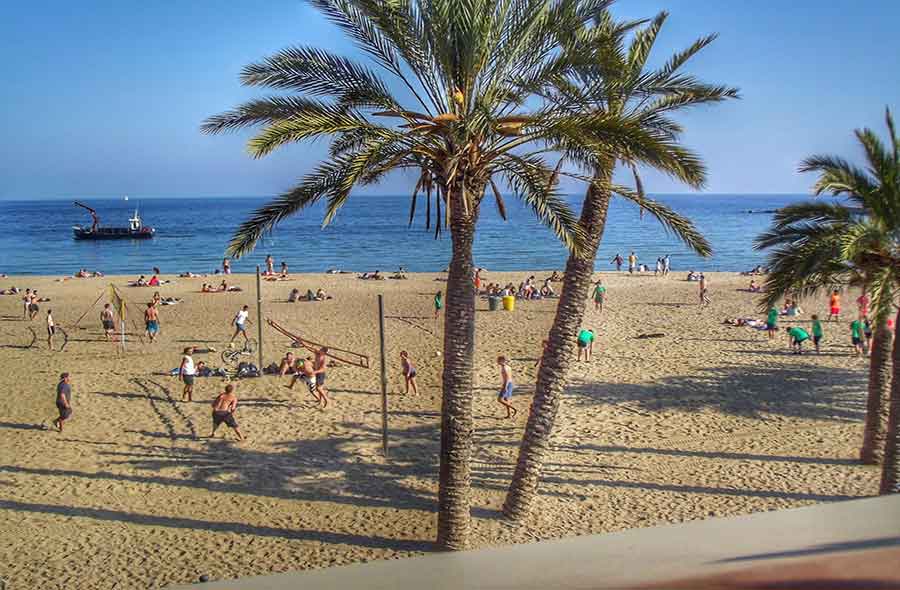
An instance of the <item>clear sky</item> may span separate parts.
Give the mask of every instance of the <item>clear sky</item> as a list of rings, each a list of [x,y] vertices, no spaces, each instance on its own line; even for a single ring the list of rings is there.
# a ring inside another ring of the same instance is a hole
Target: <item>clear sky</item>
[[[0,199],[84,196],[266,195],[285,190],[325,153],[323,144],[294,146],[262,160],[251,160],[244,150],[245,135],[207,137],[197,131],[203,119],[260,93],[238,85],[240,67],[290,44],[307,44],[354,56],[357,51],[302,0],[196,0],[189,2],[137,2],[117,0],[6,2],[0,22],[0,80],[4,80],[0,116]],[[704,33],[719,32],[721,38],[694,61],[690,70],[706,80],[740,86],[743,100],[695,111],[683,119],[687,128],[686,143],[704,155],[710,168],[708,192],[731,193],[806,192],[812,180],[795,172],[798,161],[817,151],[856,156],[851,130],[870,125],[882,133],[884,106],[900,112],[900,54],[896,42],[900,3],[895,0],[620,0],[615,12],[622,17],[647,17],[664,8],[672,13],[655,50],[660,59]],[[408,193],[414,181],[398,174],[368,193]],[[646,182],[649,192],[684,192],[683,186],[648,173]]]

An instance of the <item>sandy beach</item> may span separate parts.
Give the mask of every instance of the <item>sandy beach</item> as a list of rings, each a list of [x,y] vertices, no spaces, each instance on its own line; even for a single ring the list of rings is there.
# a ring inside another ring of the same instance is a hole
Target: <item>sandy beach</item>
[[[304,389],[286,390],[287,379],[270,376],[237,381],[238,420],[249,440],[238,443],[224,426],[212,440],[209,402],[224,385],[223,378],[197,378],[194,403],[180,403],[181,383],[167,373],[179,364],[184,346],[225,348],[232,331],[228,323],[242,305],[250,305],[253,337],[258,324],[253,276],[231,276],[244,292],[201,294],[199,285],[210,279],[163,276],[162,296],[182,298],[181,304],[160,307],[162,333],[154,345],[132,338],[124,355],[103,338],[96,306],[77,329],[72,325],[112,281],[138,313],[155,289],[125,287],[131,276],[59,281],[57,277],[9,277],[0,286],[32,287],[50,299],[34,322],[22,321],[21,296],[0,296],[0,576],[17,588],[157,588],[196,580],[202,574],[219,579],[409,556],[431,551],[435,533],[442,324],[432,318],[432,298],[445,274],[415,274],[409,280],[361,281],[350,275],[315,274],[263,285],[264,315],[315,341],[368,354],[372,369],[337,365],[327,375],[333,403],[321,412]],[[760,316],[746,287],[749,279],[730,273],[709,273],[712,305],[699,310],[696,286],[678,272],[665,279],[644,275],[602,273],[609,292],[603,315],[589,309],[584,325],[598,333],[594,360],[577,365],[562,406],[537,509],[524,525],[512,528],[498,517],[527,413],[541,341],[552,321],[556,300],[518,302],[515,312],[490,312],[484,299],[478,304],[473,513],[475,546],[503,545],[843,500],[876,494],[880,471],[856,464],[865,406],[867,360],[851,356],[848,322],[826,323],[823,354],[790,355],[784,335],[769,343],[764,332],[721,324],[724,318]],[[377,293],[385,294],[390,393],[390,461],[381,456]],[[512,359],[519,418],[506,421],[495,397],[499,383],[495,357],[501,353]],[[62,434],[41,428],[55,417],[54,388],[61,371],[71,372],[75,413]],[[418,368],[420,395],[402,396],[399,351],[409,350]],[[49,308],[69,337],[63,352],[46,349],[44,313]],[[266,363],[276,361],[289,349],[289,340],[265,327]],[[335,298],[322,302],[286,303],[289,290],[323,288]],[[807,302],[797,323],[808,324],[810,312],[826,316],[825,300]],[[530,273],[487,273],[484,280],[517,283]],[[194,355],[214,367],[223,366],[218,352]]]

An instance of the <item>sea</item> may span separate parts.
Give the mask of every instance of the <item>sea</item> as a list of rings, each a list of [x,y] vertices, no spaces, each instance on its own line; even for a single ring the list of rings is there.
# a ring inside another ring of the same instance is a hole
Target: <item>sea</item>
[[[88,213],[67,200],[0,200],[0,272],[12,275],[69,275],[83,268],[108,274],[149,274],[157,266],[165,275],[184,272],[209,273],[220,267],[229,241],[239,224],[269,199],[263,197],[193,198],[122,198],[110,199],[79,198],[98,211],[103,226],[126,226],[136,207],[145,224],[157,229],[152,240],[75,241],[72,226],[91,223]],[[437,272],[447,267],[451,250],[448,232],[436,239],[424,226],[424,206],[420,198],[415,221],[408,226],[410,196],[353,196],[329,226],[322,228],[323,206],[314,206],[280,224],[251,254],[231,263],[234,272],[252,272],[270,254],[278,267],[285,260],[291,272],[323,272],[329,269],[390,272],[401,266],[412,272]],[[632,251],[652,269],[658,256],[670,255],[673,271],[741,271],[765,263],[765,253],[753,251],[753,239],[770,225],[773,210],[811,197],[804,195],[677,194],[653,196],[692,221],[713,246],[713,256],[704,259],[691,252],[646,212],[642,217],[636,205],[621,199],[613,199],[596,266],[599,271],[615,269],[610,261],[618,252],[625,258]],[[508,196],[506,222],[499,215],[492,200],[484,200],[474,247],[475,264],[488,270],[506,271],[563,269],[567,253],[548,228],[536,221],[529,207]],[[580,209],[581,195],[567,197],[576,213]]]

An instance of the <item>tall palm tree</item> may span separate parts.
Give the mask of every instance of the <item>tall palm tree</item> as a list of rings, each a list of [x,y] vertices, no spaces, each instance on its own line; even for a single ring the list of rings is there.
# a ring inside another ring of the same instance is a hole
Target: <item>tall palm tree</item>
[[[866,167],[860,168],[839,157],[816,155],[801,163],[800,171],[820,173],[813,190],[817,196],[825,193],[845,197],[845,202],[797,204],[783,208],[775,214],[772,228],[757,238],[756,248],[771,248],[770,271],[764,286],[763,306],[771,305],[789,291],[808,296],[836,284],[862,284],[871,297],[876,329],[871,359],[864,442],[860,457],[866,462],[877,462],[883,453],[882,493],[898,492],[900,461],[898,422],[900,418],[900,347],[893,346],[900,323],[895,323],[894,339],[887,328],[888,320],[894,313],[900,285],[900,145],[889,109],[886,114],[890,143],[887,147],[870,129],[857,130],[855,134],[864,151]]]
[[[733,88],[706,84],[681,71],[683,65],[714,40],[714,35],[699,39],[685,50],[675,54],[659,69],[647,69],[647,60],[668,13],[662,12],[651,21],[616,23],[607,11],[601,11],[590,31],[591,46],[578,48],[574,72],[544,92],[551,98],[563,97],[582,106],[588,115],[633,119],[649,133],[661,133],[668,137],[669,158],[652,159],[634,152],[626,145],[604,145],[587,152],[577,146],[562,144],[565,156],[588,171],[588,185],[578,224],[585,238],[583,249],[569,254],[559,303],[540,365],[532,407],[520,447],[517,463],[503,509],[509,519],[522,519],[528,514],[535,499],[541,471],[573,354],[576,334],[583,321],[586,300],[611,198],[615,194],[633,202],[643,211],[648,212],[698,254],[708,256],[712,249],[692,223],[665,206],[646,197],[637,170],[639,164],[650,166],[696,188],[705,182],[705,169],[700,159],[677,142],[682,129],[669,117],[679,110],[736,97],[738,92]],[[618,186],[612,180],[617,164],[627,165],[634,174],[636,190]]]
[[[468,543],[470,515],[469,462],[473,428],[472,405],[475,300],[472,248],[477,220],[487,187],[504,210],[497,183],[504,181],[567,246],[577,250],[581,240],[579,224],[557,193],[556,175],[544,158],[549,146],[563,143],[586,152],[601,144],[626,146],[637,156],[661,160],[676,168],[683,156],[667,149],[670,139],[665,133],[643,127],[638,120],[598,113],[587,116],[569,100],[543,101],[534,94],[571,69],[569,54],[558,50],[561,37],[569,38],[609,3],[603,0],[310,0],[311,4],[347,34],[375,64],[376,68],[311,47],[290,47],[243,69],[242,83],[297,93],[256,99],[206,121],[202,130],[212,134],[254,126],[263,128],[247,145],[252,156],[259,158],[286,144],[331,137],[330,156],[295,187],[261,208],[239,227],[228,248],[235,257],[251,251],[259,238],[284,219],[323,199],[326,204],[323,224],[329,224],[357,185],[376,183],[391,170],[410,169],[420,176],[412,200],[411,217],[415,214],[416,194],[424,190],[429,218],[434,198],[436,231],[449,228],[452,253],[447,286],[443,359],[438,544],[449,549],[464,549]],[[394,95],[384,77],[401,88],[403,100]]]

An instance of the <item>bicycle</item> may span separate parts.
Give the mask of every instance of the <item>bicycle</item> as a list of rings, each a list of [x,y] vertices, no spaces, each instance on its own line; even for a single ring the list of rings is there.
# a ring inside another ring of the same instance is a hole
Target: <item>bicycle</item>
[[[243,348],[239,349],[230,348],[221,352],[221,357],[223,362],[228,365],[237,366],[239,363],[242,356],[253,356],[257,349],[257,342],[253,339],[249,339],[244,342]]]

